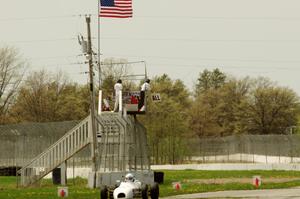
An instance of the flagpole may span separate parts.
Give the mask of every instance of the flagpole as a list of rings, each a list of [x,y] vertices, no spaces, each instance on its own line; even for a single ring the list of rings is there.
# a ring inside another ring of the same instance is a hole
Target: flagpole
[[[99,80],[98,84],[99,82],[99,90],[101,90],[102,83],[101,72],[101,68],[100,53],[100,8],[101,0],[98,0],[98,15],[97,13],[98,17],[98,77],[99,75],[98,79],[99,77],[98,82]]]

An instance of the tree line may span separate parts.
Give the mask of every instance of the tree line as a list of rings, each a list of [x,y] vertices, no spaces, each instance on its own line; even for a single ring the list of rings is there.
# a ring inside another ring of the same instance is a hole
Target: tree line
[[[187,138],[215,137],[242,134],[284,134],[289,127],[297,125],[299,113],[299,98],[293,90],[278,85],[269,79],[263,77],[253,78],[247,77],[239,79],[228,75],[216,68],[212,70],[205,70],[200,72],[193,90],[191,92],[180,79],[172,79],[166,74],[156,76],[151,79],[151,93],[160,93],[162,101],[158,102],[148,101],[147,115],[137,117],[147,126],[151,152],[156,162],[168,162],[173,163],[178,162],[188,148]],[[50,73],[44,70],[39,71],[25,71],[28,64],[20,57],[20,53],[15,48],[5,47],[0,49],[0,124],[31,122],[41,122],[79,120],[89,115],[89,90],[88,85],[82,85],[69,81],[66,75],[60,72],[56,73]],[[126,67],[113,64],[116,60],[105,60],[106,64],[102,71],[103,78],[102,87],[106,97],[110,98],[113,91],[113,86],[116,80],[131,72]],[[138,90],[142,82],[125,81],[124,82],[124,90]],[[117,63],[121,61],[126,62],[126,60],[117,60]],[[25,72],[29,75],[24,76]]]

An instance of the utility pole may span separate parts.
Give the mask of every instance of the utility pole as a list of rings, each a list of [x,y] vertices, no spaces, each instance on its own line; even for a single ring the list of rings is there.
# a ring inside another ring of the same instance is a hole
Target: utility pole
[[[97,187],[96,186],[96,173],[97,167],[96,160],[97,140],[96,134],[95,117],[95,103],[94,86],[94,82],[93,75],[94,77],[93,68],[92,51],[91,38],[90,23],[91,21],[90,16],[86,16],[87,29],[88,41],[88,48],[86,58],[87,56],[89,66],[90,86],[90,108],[91,120],[92,140],[91,152],[92,160],[92,172],[94,176],[93,184],[93,188]]]

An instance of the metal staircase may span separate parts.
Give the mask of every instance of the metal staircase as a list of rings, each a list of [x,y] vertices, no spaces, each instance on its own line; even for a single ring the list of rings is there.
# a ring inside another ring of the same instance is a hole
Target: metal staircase
[[[99,164],[98,169],[99,172],[118,172],[141,171],[150,169],[150,165],[148,153],[148,148],[146,130],[144,126],[131,116],[121,117],[117,114],[102,114],[98,119],[98,124],[102,124],[104,128],[102,131],[101,140],[98,144],[98,148],[99,152],[98,156],[99,160],[98,159]]]
[[[131,116],[123,116],[119,113],[109,112],[103,112],[100,116],[96,116],[95,119],[98,149],[96,153],[97,171],[101,173],[119,172],[138,171],[142,171],[149,170],[150,168],[147,146],[146,129],[137,121]],[[51,146],[32,160],[28,164],[18,171],[18,173],[21,177],[20,184],[25,187],[37,182],[56,168],[80,151],[92,143],[92,137],[91,116],[89,116],[82,121]]]
[[[92,117],[88,116],[56,142],[42,153],[36,157],[28,164],[18,171],[18,173],[21,177],[20,184],[21,182],[21,186],[28,186],[40,180],[54,169],[63,163],[70,158],[79,151],[86,147],[91,141],[92,135],[90,135],[92,131],[91,130],[91,118]]]
[[[102,133],[101,140],[98,144],[99,155],[98,156],[98,171],[106,172],[111,171],[116,171],[123,170],[123,164],[125,156],[124,151],[125,151],[124,147],[124,142],[120,141],[125,139],[124,134],[126,128],[126,124],[122,118],[118,113],[107,113],[103,112],[100,117],[96,117],[97,123],[102,127],[101,131]]]
[[[97,159],[98,165],[97,172],[97,186],[101,186],[105,185],[109,186],[115,184],[116,180],[120,180],[125,174],[129,172],[133,173],[144,182],[153,182],[153,174],[150,170],[150,166],[147,141],[146,130],[133,116],[128,116],[122,117],[118,114],[108,113],[104,113],[99,117],[97,118],[99,126],[101,124],[102,131],[101,140],[98,144],[98,152]]]

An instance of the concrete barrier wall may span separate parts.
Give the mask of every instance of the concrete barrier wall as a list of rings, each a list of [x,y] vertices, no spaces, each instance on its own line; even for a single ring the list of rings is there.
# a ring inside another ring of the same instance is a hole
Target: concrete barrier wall
[[[278,164],[272,163],[274,164],[250,163],[214,163],[208,164],[210,163],[206,164],[191,164],[169,165],[152,165],[151,168],[153,170],[204,170],[202,171],[209,170],[225,170],[223,171],[230,170],[277,170],[296,171],[300,171],[300,165],[298,164]],[[84,178],[88,178],[88,175],[90,171],[91,173],[91,168],[68,168],[67,171],[67,177],[69,178],[80,177]],[[46,178],[52,178],[52,172],[45,177]]]
[[[152,164],[151,169],[156,170],[185,170],[189,169],[194,170],[283,170],[296,171],[300,171],[300,165],[298,164],[263,164],[243,163],[215,163],[213,164],[192,164],[172,165],[153,165]]]
[[[235,154],[224,155],[206,156],[192,156],[185,160],[192,162],[207,163],[229,163],[233,162],[240,163],[238,162],[247,163],[261,163],[272,164],[274,163],[279,164],[284,163],[282,164],[296,163],[300,163],[300,159],[299,157],[295,157],[275,156],[268,156],[264,155],[250,154],[237,153]]]

